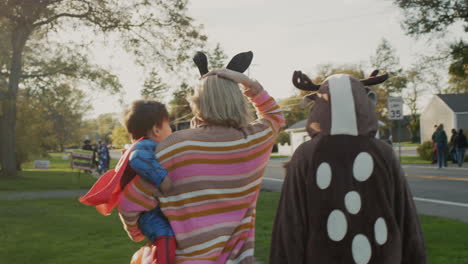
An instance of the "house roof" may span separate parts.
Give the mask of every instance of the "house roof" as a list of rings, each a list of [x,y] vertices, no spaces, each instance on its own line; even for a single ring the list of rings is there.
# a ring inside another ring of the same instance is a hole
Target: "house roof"
[[[463,93],[465,94],[437,94],[438,97],[447,104],[452,111],[456,113],[463,112],[468,112],[468,93]]]
[[[307,123],[307,119],[303,119],[305,120],[302,120],[294,124],[286,130],[304,129],[305,129],[305,127]]]

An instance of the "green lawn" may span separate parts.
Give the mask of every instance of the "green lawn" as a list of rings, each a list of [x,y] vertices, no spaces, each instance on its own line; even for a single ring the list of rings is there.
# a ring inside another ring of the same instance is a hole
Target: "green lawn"
[[[106,217],[99,214],[92,208],[80,204],[74,199],[61,199],[27,200],[19,201],[0,201],[0,256],[0,263],[14,263],[75,264],[128,263],[132,255],[142,244],[130,241],[123,230],[120,222],[116,214]],[[468,263],[468,224],[456,221],[432,217],[422,216],[421,220],[423,227],[429,259],[429,263],[446,264],[457,264]],[[280,193],[262,192],[258,201],[256,227],[256,257],[260,260],[266,262],[268,258],[271,233],[276,208]]]
[[[38,169],[34,169],[33,161],[25,163],[23,166],[23,171],[19,172],[20,176],[19,178],[0,178],[0,191],[13,191],[17,192],[24,191],[53,190],[84,189],[90,188],[94,183],[96,179],[89,174],[83,173],[79,174],[77,169],[73,171],[70,167],[70,160],[63,160],[62,156],[68,154],[62,153],[51,153],[49,158],[39,158],[42,160],[50,160],[50,169],[44,170]],[[111,169],[117,163],[113,159],[111,162]]]
[[[404,164],[431,164],[431,162],[426,160],[421,159],[419,156],[402,156],[401,159],[401,163]]]
[[[393,142],[393,144],[401,144],[403,148],[404,147],[416,147],[420,146],[420,143],[406,142]]]

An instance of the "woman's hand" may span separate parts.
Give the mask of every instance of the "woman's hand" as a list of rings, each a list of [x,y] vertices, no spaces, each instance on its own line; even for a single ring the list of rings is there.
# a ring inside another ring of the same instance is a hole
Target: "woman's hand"
[[[208,76],[215,75],[216,75],[223,78],[228,79],[237,83],[242,84],[244,88],[243,91],[244,94],[249,97],[253,97],[257,95],[263,91],[263,87],[261,85],[258,81],[251,79],[247,76],[245,74],[234,71],[227,69],[222,69],[218,70],[215,70],[208,73],[201,77],[204,78]]]

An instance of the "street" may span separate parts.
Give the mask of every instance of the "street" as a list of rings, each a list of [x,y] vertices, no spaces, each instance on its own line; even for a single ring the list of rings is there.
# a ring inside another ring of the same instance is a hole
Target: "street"
[[[451,164],[448,168],[438,169],[434,166],[428,165],[404,165],[403,167],[407,176],[407,180],[409,184],[419,213],[422,214],[450,218],[468,222],[468,168],[458,168]],[[264,174],[264,180],[262,189],[272,191],[280,191],[284,177],[284,170],[282,166],[289,159],[285,158],[279,158],[275,159],[271,159]]]

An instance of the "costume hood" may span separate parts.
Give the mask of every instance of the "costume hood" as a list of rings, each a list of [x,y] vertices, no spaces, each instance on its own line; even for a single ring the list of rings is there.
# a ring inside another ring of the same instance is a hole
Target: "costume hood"
[[[309,114],[307,125],[306,129],[311,137],[319,135],[340,135],[365,136],[374,137],[378,128],[378,124],[377,117],[375,113],[375,93],[365,86],[360,80],[345,74],[335,74],[326,79],[317,92],[307,96],[306,100],[314,100],[315,103]]]

